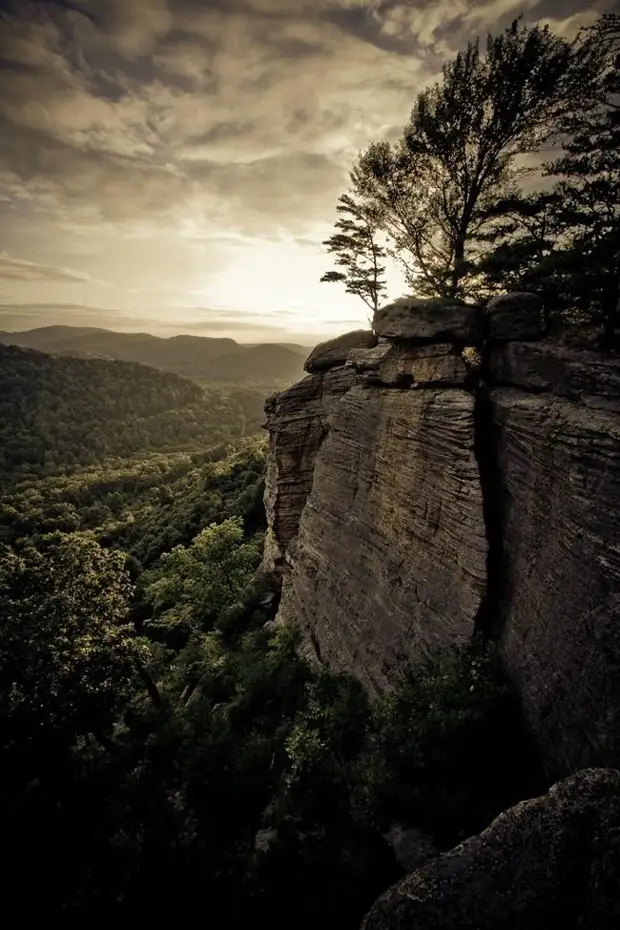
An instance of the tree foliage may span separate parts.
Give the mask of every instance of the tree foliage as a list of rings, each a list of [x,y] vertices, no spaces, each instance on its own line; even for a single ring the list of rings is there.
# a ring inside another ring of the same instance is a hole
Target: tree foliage
[[[81,736],[108,737],[120,710],[135,686],[137,663],[144,659],[144,645],[134,638],[128,620],[130,586],[125,553],[103,550],[89,533],[53,534],[43,537],[37,548],[29,543],[14,550],[5,546],[0,553],[0,710],[4,731],[4,746],[29,748],[42,740],[49,749],[59,740],[68,749]]]
[[[384,260],[385,250],[378,242],[379,215],[374,205],[357,201],[348,194],[342,194],[336,208],[340,217],[336,223],[336,231],[324,244],[328,252],[336,256],[334,263],[345,271],[329,271],[321,277],[322,282],[343,282],[346,287],[346,292],[360,297],[372,312],[376,310],[386,289]]]
[[[573,132],[564,139],[562,154],[545,164],[544,176],[554,182],[551,189],[499,203],[496,213],[500,221],[495,236],[501,240],[481,265],[481,270],[493,285],[528,287],[539,290],[546,298],[549,309],[570,313],[578,319],[593,319],[603,323],[605,341],[610,345],[618,320],[620,261],[620,113],[618,102],[620,79],[617,59],[605,76],[603,98],[598,106],[584,110],[573,123]],[[603,47],[613,48],[620,35],[617,18],[607,16],[593,32]]]
[[[477,40],[444,66],[442,80],[418,95],[402,138],[397,143],[373,142],[359,158],[351,173],[353,197],[372,210],[378,226],[390,237],[389,253],[403,266],[410,289],[420,295],[448,297],[477,296],[479,284],[478,262],[491,250],[488,241],[496,224],[496,202],[517,195],[519,179],[525,172],[523,158],[541,151],[573,126],[575,113],[587,112],[599,103],[610,60],[610,47],[592,32],[584,31],[572,42],[553,34],[547,26],[528,27],[518,19],[500,35],[488,37],[484,54]]]
[[[239,517],[232,517],[219,524],[213,523],[196,535],[188,547],[178,546],[162,556],[157,566],[144,576],[142,586],[144,599],[152,606],[156,623],[166,628],[183,628],[189,632],[199,629],[206,630],[213,626],[226,609],[233,606],[239,596],[249,585],[260,561],[260,549],[254,541],[244,541],[243,520]]]

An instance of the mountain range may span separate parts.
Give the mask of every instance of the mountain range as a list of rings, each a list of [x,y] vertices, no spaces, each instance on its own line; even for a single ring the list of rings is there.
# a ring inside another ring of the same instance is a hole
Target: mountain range
[[[217,338],[183,335],[164,338],[144,333],[121,333],[101,328],[55,325],[19,332],[0,332],[0,343],[29,348],[56,355],[71,355],[83,357],[97,357],[139,363],[170,372],[198,381],[218,381],[232,383],[253,383],[266,386],[280,387],[298,380],[303,374],[303,362],[310,350],[302,345],[270,343],[242,345],[229,338]]]

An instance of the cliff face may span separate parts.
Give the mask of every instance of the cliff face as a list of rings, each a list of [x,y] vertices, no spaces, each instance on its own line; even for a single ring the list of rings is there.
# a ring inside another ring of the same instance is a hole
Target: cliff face
[[[372,334],[351,334],[317,348],[306,364],[311,376],[267,402],[271,455],[266,500],[270,529],[264,567],[283,578],[279,620],[294,620],[302,630],[304,651],[334,668],[354,673],[373,692],[389,686],[401,665],[436,649],[469,640],[476,628],[499,640],[505,662],[520,691],[526,716],[540,743],[550,774],[563,775],[585,765],[615,764],[620,758],[620,635],[616,622],[620,590],[620,548],[615,528],[615,510],[620,497],[620,364],[541,336],[540,307],[531,294],[496,300],[486,309],[447,302],[398,301],[378,312]]]
[[[508,669],[520,687],[527,718],[552,757],[555,768],[562,773],[603,761],[616,764],[620,761],[620,540],[617,517],[620,494],[620,366],[584,352],[572,353],[564,348],[542,343],[535,345],[512,345],[491,355],[493,378],[511,383],[510,387],[496,387],[490,392],[500,481],[497,502],[503,513],[503,592],[498,604],[502,650]]]

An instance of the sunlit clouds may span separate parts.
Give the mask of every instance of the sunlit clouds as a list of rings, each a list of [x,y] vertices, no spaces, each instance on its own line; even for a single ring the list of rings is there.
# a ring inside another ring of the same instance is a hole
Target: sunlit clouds
[[[0,0],[0,62],[3,92],[0,96],[0,330],[61,323],[161,333],[187,332],[231,336],[241,341],[314,339],[366,324],[367,310],[362,301],[318,280],[332,264],[319,243],[331,233],[337,198],[347,187],[347,172],[357,153],[373,139],[394,136],[406,121],[415,94],[440,71],[442,62],[471,37],[502,27],[522,10],[527,20],[548,20],[569,34],[610,4],[573,0],[490,0],[486,3],[463,0],[170,0]],[[398,296],[403,284],[396,273],[390,277],[390,296]]]

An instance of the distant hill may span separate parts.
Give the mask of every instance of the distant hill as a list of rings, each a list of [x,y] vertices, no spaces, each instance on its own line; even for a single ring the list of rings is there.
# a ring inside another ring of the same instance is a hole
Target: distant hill
[[[0,343],[19,346],[55,354],[106,358],[138,363],[170,372],[198,381],[215,381],[239,384],[255,384],[274,390],[291,383],[303,376],[303,362],[310,349],[292,344],[272,344],[242,345],[229,338],[215,338],[184,335],[163,338],[144,333],[119,333],[108,330],[89,327],[50,326],[22,332],[0,332]]]
[[[50,355],[33,350],[0,344],[0,484],[31,474],[50,475],[115,457],[124,458],[156,451],[199,451],[217,443],[258,431],[262,417],[262,395],[244,388],[202,387],[177,375],[153,369],[137,363]]]

